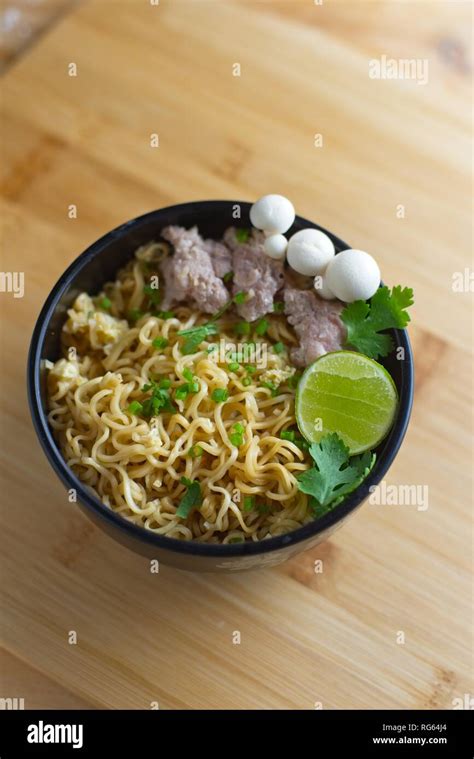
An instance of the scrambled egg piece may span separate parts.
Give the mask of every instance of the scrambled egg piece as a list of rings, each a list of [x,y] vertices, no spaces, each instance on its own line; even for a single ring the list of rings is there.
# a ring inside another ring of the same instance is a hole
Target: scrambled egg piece
[[[102,311],[98,311],[89,295],[81,293],[73,304],[73,308],[68,310],[68,319],[63,330],[70,334],[87,335],[92,349],[104,349],[118,342],[129,330],[129,326],[127,320],[120,320],[113,316]]]
[[[272,382],[277,386],[283,383],[293,375],[296,371],[294,367],[287,366],[283,368],[271,368],[262,373],[260,377],[261,380],[267,382]]]
[[[48,374],[48,388],[51,395],[57,395],[61,397],[72,387],[83,383],[87,380],[80,375],[80,369],[79,364],[75,361],[71,361],[63,358],[54,363],[51,367],[47,366],[50,370]]]

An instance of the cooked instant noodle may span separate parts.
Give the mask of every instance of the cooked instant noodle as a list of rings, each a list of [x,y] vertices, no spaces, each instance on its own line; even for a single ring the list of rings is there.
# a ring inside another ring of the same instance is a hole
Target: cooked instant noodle
[[[311,462],[295,425],[294,404],[296,371],[289,358],[289,349],[298,343],[284,316],[277,313],[266,315],[266,330],[237,326],[242,323],[232,304],[215,320],[184,303],[167,312],[160,311],[158,292],[153,286],[161,261],[169,252],[165,243],[151,243],[139,249],[128,266],[96,296],[79,295],[70,310],[62,332],[63,358],[48,366],[49,421],[67,463],[84,484],[90,487],[104,504],[127,519],[151,531],[179,539],[213,543],[256,541],[293,530],[313,519],[307,496],[298,489],[295,475],[309,468]],[[205,324],[212,325],[192,352],[185,351],[186,336],[177,333]]]

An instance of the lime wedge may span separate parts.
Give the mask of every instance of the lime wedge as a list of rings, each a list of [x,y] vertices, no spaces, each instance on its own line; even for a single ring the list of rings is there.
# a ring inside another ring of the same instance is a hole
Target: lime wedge
[[[391,376],[382,365],[362,354],[350,351],[339,351],[325,354],[319,358],[306,369],[299,382],[296,397],[296,420],[301,433],[309,442],[319,442],[324,435],[336,432],[348,447],[352,456],[377,446],[387,434],[394,421],[398,404],[397,389]]]

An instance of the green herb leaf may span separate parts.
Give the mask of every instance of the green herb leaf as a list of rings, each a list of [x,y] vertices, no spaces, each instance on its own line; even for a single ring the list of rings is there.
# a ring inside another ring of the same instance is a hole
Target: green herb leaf
[[[404,329],[410,321],[410,317],[406,309],[413,304],[413,290],[407,287],[403,288],[399,285],[394,287],[391,292],[387,286],[380,287],[371,299],[370,303],[360,300],[347,305],[341,313],[341,318],[347,329],[347,343],[366,355],[374,359],[386,356],[393,350],[394,344],[390,335],[380,334],[382,330],[393,328]]]
[[[132,401],[128,407],[128,411],[133,414],[140,415],[142,411],[142,404],[138,401],[134,400],[136,401]]]
[[[189,387],[188,382],[177,387],[175,391],[175,399],[178,400],[185,400],[187,396],[189,393]]]
[[[190,382],[194,379],[194,377],[193,373],[189,368],[185,368],[183,371],[183,375],[186,380]]]
[[[268,329],[269,323],[266,319],[262,319],[257,322],[257,324],[255,328],[255,334],[262,336],[266,333],[267,329]]]
[[[245,228],[240,228],[235,230],[235,235],[236,238],[239,243],[246,243],[249,238],[250,234],[250,230]]]
[[[186,485],[187,491],[181,500],[176,512],[176,516],[186,519],[194,508],[201,504],[201,491],[199,483],[196,481],[191,481],[186,478],[181,478],[181,482]]]
[[[229,434],[229,439],[233,446],[240,447],[243,443],[243,435],[240,433],[236,432]]]
[[[240,369],[240,364],[236,362],[231,362],[228,367],[229,369],[229,371],[236,372]]]
[[[110,309],[112,305],[112,301],[107,297],[105,297],[100,301],[99,305],[102,309],[106,310]]]
[[[128,321],[134,323],[140,319],[144,314],[144,312],[139,309],[133,309],[128,312]]]
[[[372,467],[375,460],[373,454],[367,452],[360,456],[350,457],[348,449],[336,432],[324,436],[319,443],[312,443],[309,447],[309,452],[317,465],[297,476],[298,488],[314,498],[318,506],[324,510],[338,498],[338,503],[346,495],[357,487],[365,478]],[[319,515],[323,512],[319,509]]]
[[[211,396],[213,400],[217,403],[223,402],[227,401],[228,397],[228,390],[225,388],[218,388],[214,389]]]
[[[271,390],[271,393],[272,397],[276,397],[276,395],[278,395],[279,390],[278,386],[271,382],[263,381],[265,382],[261,382],[261,386],[270,390]]]
[[[218,333],[217,325],[211,322],[210,322],[203,325],[179,331],[177,334],[185,338],[182,349],[183,355],[189,355],[196,352],[202,342],[210,336]]]
[[[273,347],[273,351],[277,354],[281,354],[285,349],[285,345],[281,342],[277,342],[271,347]]]
[[[197,444],[192,446],[191,446],[189,450],[188,451],[188,455],[192,458],[196,458],[202,456],[203,452],[203,448],[199,445]]]
[[[165,320],[169,319],[174,318],[175,314],[171,311],[159,311],[157,315],[160,318]]]
[[[301,372],[296,372],[286,380],[287,384],[291,389],[295,389],[297,387],[298,383],[301,378],[302,374]]]
[[[285,440],[293,442],[295,441],[296,434],[294,430],[282,430],[280,433],[280,439]]]
[[[162,337],[157,337],[159,338],[155,338],[152,342],[153,347],[157,349],[161,349],[165,348],[169,345],[169,341],[166,338]]]
[[[144,294],[148,297],[149,302],[155,307],[157,307],[161,301],[162,296],[161,291],[157,288],[152,287],[150,284],[146,284],[143,289]]]
[[[249,334],[251,330],[251,326],[249,322],[245,321],[241,321],[237,323],[236,323],[234,327],[234,330],[236,334],[241,335],[245,335]]]
[[[253,510],[254,508],[255,500],[255,496],[245,496],[244,499],[243,505],[244,507],[244,511],[248,512]]]
[[[161,412],[175,413],[176,409],[169,397],[168,390],[153,381],[146,384],[141,388],[143,392],[153,391],[150,397],[141,402],[141,410],[136,412],[140,414],[143,418],[149,418]]]
[[[236,304],[242,304],[246,301],[247,295],[248,294],[242,291],[237,293],[233,296],[233,302]]]

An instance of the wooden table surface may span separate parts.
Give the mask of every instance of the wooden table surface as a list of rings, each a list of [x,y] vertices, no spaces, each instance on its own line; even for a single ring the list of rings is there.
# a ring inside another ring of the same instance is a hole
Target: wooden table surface
[[[3,641],[1,697],[24,697],[26,707],[147,708],[155,701],[162,708],[315,708],[451,708],[454,699],[472,692],[470,648],[472,625],[470,612],[472,465],[472,293],[452,291],[453,274],[470,266],[470,96],[469,3],[335,2],[161,2],[157,7],[144,0],[95,0],[81,5],[55,25],[8,70],[3,86],[1,205],[3,270],[25,272],[24,298],[1,292],[2,386],[2,529]],[[254,198],[271,191],[290,196],[300,214],[313,219],[379,259],[386,283],[413,285],[416,299],[411,333],[416,357],[417,380],[414,413],[406,440],[386,482],[429,487],[429,507],[367,505],[328,542],[278,568],[229,576],[193,575],[162,567],[158,575],[150,574],[148,561],[122,548],[89,523],[67,499],[38,445],[29,417],[25,389],[26,351],[34,322],[44,300],[60,273],[89,243],[122,221],[167,204],[201,198]],[[429,82],[368,78],[369,60],[382,57],[428,59]],[[159,148],[149,147],[152,133],[159,133]],[[77,632],[77,645],[68,643],[70,630]],[[67,75],[70,63],[77,65],[77,77]],[[77,219],[67,216],[70,205],[77,206]],[[233,645],[233,631],[240,631],[241,645]],[[238,62],[242,76],[232,76]],[[314,572],[319,558],[324,571]]]

